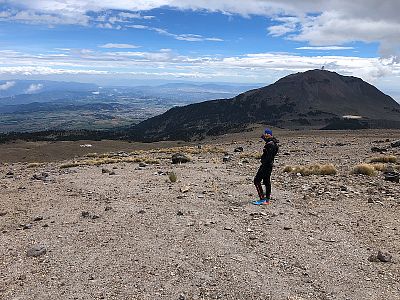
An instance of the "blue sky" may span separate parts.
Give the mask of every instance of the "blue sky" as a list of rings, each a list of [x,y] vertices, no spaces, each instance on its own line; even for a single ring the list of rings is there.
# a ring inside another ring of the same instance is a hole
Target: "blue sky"
[[[326,1],[306,0],[302,1],[286,0],[250,0],[246,1],[230,0],[213,1],[207,0],[140,0],[88,1],[66,0],[0,0],[0,79],[42,79],[93,82],[103,85],[110,84],[129,84],[156,83],[164,81],[220,82],[269,84],[287,74],[321,67],[344,74],[361,77],[400,99],[400,90],[398,86],[400,75],[400,36],[399,32],[400,22],[396,12],[400,11],[400,1],[394,0],[381,1],[371,0],[334,0]]]

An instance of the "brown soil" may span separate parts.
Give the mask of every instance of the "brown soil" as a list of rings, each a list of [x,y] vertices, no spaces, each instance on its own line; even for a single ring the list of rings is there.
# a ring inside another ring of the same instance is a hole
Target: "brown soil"
[[[381,173],[374,177],[350,175],[351,167],[377,154],[370,151],[371,146],[385,147],[400,159],[400,148],[389,148],[390,141],[400,138],[400,131],[361,131],[357,132],[278,132],[281,148],[273,173],[273,195],[271,205],[260,207],[249,204],[256,196],[252,181],[259,163],[252,155],[264,146],[256,137],[257,133],[231,135],[201,143],[212,143],[224,149],[220,152],[192,154],[192,163],[171,165],[171,153],[148,151],[142,155],[160,160],[160,164],[139,168],[137,163],[118,163],[113,165],[89,166],[60,169],[61,162],[47,163],[36,168],[27,168],[26,162],[0,165],[0,299],[278,299],[400,299],[399,234],[400,184],[384,181]],[[302,176],[282,172],[285,165],[304,165],[314,163],[333,163],[339,171],[335,176]],[[27,257],[27,251],[34,245],[43,245],[48,252],[38,257]],[[377,254],[379,250],[392,255],[392,262],[370,261],[369,257]],[[133,145],[123,144],[118,148],[114,143],[112,150],[133,150]],[[175,183],[169,182],[167,174],[174,170],[179,180]],[[48,173],[44,180],[32,179],[33,174]],[[221,162],[226,150],[233,159],[225,163]],[[244,147],[244,153],[232,152],[238,146]],[[66,143],[54,143],[51,147],[64,147]],[[117,174],[102,173],[104,167]]]

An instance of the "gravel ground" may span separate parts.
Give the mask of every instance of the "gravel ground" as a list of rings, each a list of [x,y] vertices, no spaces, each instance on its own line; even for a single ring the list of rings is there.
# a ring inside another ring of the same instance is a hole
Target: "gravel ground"
[[[226,136],[212,143],[224,151],[208,152],[204,141],[200,153],[192,154],[192,162],[172,166],[171,153],[148,151],[139,154],[159,160],[160,164],[138,167],[138,163],[120,163],[98,166],[82,166],[60,169],[61,161],[30,167],[25,163],[0,164],[0,299],[26,300],[33,299],[286,299],[400,299],[400,245],[399,234],[400,184],[384,181],[382,173],[372,177],[350,174],[351,167],[378,154],[370,152],[372,146],[388,148],[387,154],[400,156],[400,148],[389,148],[390,142],[400,138],[400,131],[362,131],[337,133],[280,133],[281,148],[273,174],[273,194],[270,206],[256,207],[249,202],[257,197],[252,181],[259,163],[256,158],[243,156],[262,150],[263,144],[254,139],[236,136],[234,142]],[[285,165],[304,165],[314,163],[334,163],[339,174],[331,176],[289,174],[282,171]],[[373,261],[378,251],[382,252],[389,262]],[[168,175],[172,170],[178,177],[177,183],[169,182]],[[223,162],[224,152],[230,153],[231,161]],[[243,154],[232,151],[239,146],[244,148]],[[36,251],[29,251],[35,245]]]

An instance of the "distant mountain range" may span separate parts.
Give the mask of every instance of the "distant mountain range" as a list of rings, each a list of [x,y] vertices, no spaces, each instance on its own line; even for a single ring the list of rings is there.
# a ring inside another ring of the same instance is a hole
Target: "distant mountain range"
[[[0,81],[0,106],[28,104],[36,102],[51,102],[58,101],[74,103],[79,102],[113,102],[118,101],[118,98],[124,102],[130,99],[158,99],[170,102],[172,106],[176,104],[187,104],[215,98],[230,97],[257,86],[245,85],[211,84],[172,83],[155,86],[138,86],[128,87],[124,86],[108,87],[100,87],[94,84],[69,82],[18,80],[7,80],[5,81]]]
[[[181,139],[186,140],[207,135],[214,135],[242,129],[251,123],[262,123],[274,126],[291,129],[312,128],[318,129],[327,128],[333,129],[358,128],[400,128],[400,105],[396,101],[373,86],[359,78],[350,76],[343,76],[336,73],[324,70],[311,70],[306,72],[289,75],[268,86],[248,91],[230,99],[213,100],[189,105],[182,107],[175,107],[163,114],[144,121],[132,128],[130,134],[132,139],[147,141],[164,140],[168,139],[175,140]]]

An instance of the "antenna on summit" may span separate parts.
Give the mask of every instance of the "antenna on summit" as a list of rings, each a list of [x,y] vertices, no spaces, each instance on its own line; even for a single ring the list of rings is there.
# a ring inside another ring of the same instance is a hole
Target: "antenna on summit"
[[[323,66],[322,65],[321,70],[325,70],[325,66]]]

